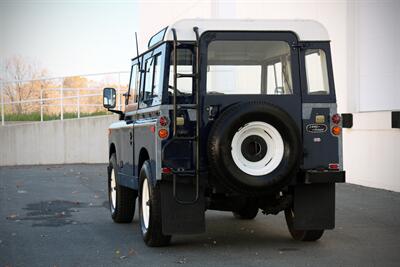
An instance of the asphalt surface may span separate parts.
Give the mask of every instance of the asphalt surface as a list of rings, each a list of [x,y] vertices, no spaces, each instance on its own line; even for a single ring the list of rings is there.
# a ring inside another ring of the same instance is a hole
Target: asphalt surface
[[[381,266],[400,266],[400,193],[374,189],[348,184],[337,185],[337,208],[336,229],[325,233],[320,241],[312,243],[295,242],[290,238],[282,214],[275,216],[265,216],[261,214],[253,221],[241,221],[234,219],[230,212],[206,211],[207,232],[199,235],[173,237],[171,246],[162,248],[149,248],[144,245],[139,232],[137,214],[132,224],[116,224],[112,222],[107,208],[106,191],[106,165],[64,165],[62,166],[42,166],[6,167],[0,168],[0,266],[183,266]]]

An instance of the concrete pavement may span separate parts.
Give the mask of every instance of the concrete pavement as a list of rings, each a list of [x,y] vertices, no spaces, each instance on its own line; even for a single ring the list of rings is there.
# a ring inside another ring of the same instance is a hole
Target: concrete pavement
[[[400,266],[400,193],[374,189],[348,184],[337,185],[337,209],[336,230],[326,231],[322,239],[314,243],[295,242],[290,238],[282,214],[275,216],[265,216],[261,214],[253,221],[238,221],[228,212],[206,211],[207,232],[200,235],[174,237],[171,246],[162,248],[149,248],[144,245],[139,232],[137,214],[132,224],[116,224],[112,222],[107,208],[106,191],[106,165],[52,165],[39,166],[0,167],[0,266],[199,266],[394,266]]]

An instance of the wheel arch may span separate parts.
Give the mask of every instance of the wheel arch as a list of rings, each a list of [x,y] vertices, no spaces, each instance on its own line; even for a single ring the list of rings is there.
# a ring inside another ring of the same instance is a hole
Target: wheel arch
[[[150,154],[146,148],[144,147],[143,146],[140,150],[138,160],[138,178],[140,174],[140,172],[145,161],[148,160],[150,164],[150,165],[148,169],[150,175],[149,179],[154,187],[156,185],[156,181],[155,166],[155,162],[152,158],[151,160]]]
[[[146,160],[150,160],[150,157],[148,152],[146,148],[142,147],[140,150],[139,154],[138,163],[138,171],[140,172],[141,169],[143,165]]]
[[[116,155],[116,147],[114,143],[111,143],[109,147],[109,158],[111,158],[111,155],[115,153]]]

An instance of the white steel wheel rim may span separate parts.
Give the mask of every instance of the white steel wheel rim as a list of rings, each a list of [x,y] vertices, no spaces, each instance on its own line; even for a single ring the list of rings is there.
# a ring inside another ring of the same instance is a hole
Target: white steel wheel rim
[[[144,179],[142,188],[142,192],[141,196],[142,196],[141,202],[142,208],[142,218],[144,226],[147,230],[149,223],[150,215],[149,196],[149,189],[147,179]]]
[[[114,169],[112,169],[111,174],[110,184],[110,188],[111,206],[111,211],[114,212],[116,205],[116,180],[115,173]]]
[[[268,123],[259,121],[254,121],[246,124],[237,131],[234,136],[231,143],[231,154],[234,162],[239,169],[247,174],[255,176],[260,176],[269,174],[277,168],[281,162],[284,154],[284,143],[281,135],[276,128]],[[264,157],[258,161],[253,162],[246,159],[242,152],[242,145],[244,140],[248,137],[254,135],[262,138],[265,142],[267,146],[267,151]]]

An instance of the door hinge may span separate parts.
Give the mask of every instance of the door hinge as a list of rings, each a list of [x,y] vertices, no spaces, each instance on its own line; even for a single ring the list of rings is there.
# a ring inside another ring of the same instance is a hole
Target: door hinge
[[[299,42],[295,43],[295,42],[291,44],[291,47],[294,49],[306,49],[308,47],[308,43],[303,42]]]
[[[133,145],[133,133],[132,132],[128,133],[130,134],[129,141],[130,145]]]

